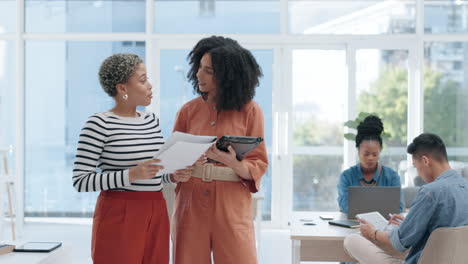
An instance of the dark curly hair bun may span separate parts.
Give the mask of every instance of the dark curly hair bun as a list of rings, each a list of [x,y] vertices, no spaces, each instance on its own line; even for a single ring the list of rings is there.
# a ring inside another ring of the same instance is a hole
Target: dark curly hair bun
[[[379,142],[379,143],[382,148],[382,140],[381,135],[384,130],[383,124],[381,119],[377,116],[373,115],[369,115],[371,116],[368,116],[358,125],[357,130],[356,143],[356,147],[359,147],[363,140],[371,140]]]

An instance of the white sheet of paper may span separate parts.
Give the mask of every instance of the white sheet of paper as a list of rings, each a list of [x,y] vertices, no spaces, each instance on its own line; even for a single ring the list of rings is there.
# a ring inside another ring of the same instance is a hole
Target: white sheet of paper
[[[186,133],[175,131],[169,138],[161,148],[155,156],[155,157],[169,148],[174,144],[179,141],[195,143],[212,143],[217,138],[214,136],[198,136]]]
[[[179,141],[174,144],[168,149],[156,157],[161,160],[161,165],[165,168],[158,173],[159,174],[172,173],[177,170],[185,168],[192,165],[199,159],[202,154],[208,150],[208,148],[214,143],[204,143],[206,144],[185,142]]]
[[[368,212],[370,213],[366,213],[358,214],[357,213],[356,218],[361,219],[363,219],[372,224],[379,230],[388,231],[394,227],[393,225],[389,225],[387,220],[378,212]]]
[[[202,154],[206,152],[211,145],[215,142],[216,138],[215,136],[198,136],[180,132],[174,132],[154,157],[161,160],[160,164],[165,167],[163,170],[159,171],[157,175],[161,175],[167,173],[172,173],[177,170],[185,168],[194,164],[199,159]]]

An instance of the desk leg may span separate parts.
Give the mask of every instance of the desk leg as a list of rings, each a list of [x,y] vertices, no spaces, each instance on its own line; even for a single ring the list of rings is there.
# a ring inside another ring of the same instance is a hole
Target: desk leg
[[[300,251],[301,246],[301,242],[302,241],[293,239],[292,242],[292,264],[300,264],[301,260]]]

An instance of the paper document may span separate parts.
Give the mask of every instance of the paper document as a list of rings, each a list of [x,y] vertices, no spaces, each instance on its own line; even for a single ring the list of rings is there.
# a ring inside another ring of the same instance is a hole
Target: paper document
[[[393,225],[389,225],[389,221],[384,218],[379,212],[372,212],[368,213],[357,214],[355,218],[367,220],[367,222],[373,224],[376,229],[384,231],[389,231],[397,226]]]
[[[177,170],[185,168],[194,164],[204,152],[205,153],[208,149],[216,140],[216,136],[198,136],[180,132],[174,132],[154,157],[161,160],[159,164],[163,166],[163,170],[159,171],[157,175],[160,175],[168,173],[172,173]]]

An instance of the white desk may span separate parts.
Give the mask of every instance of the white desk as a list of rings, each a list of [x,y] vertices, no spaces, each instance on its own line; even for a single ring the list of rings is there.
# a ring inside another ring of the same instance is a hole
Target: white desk
[[[72,250],[66,245],[62,245],[61,247],[56,249],[49,253],[40,253],[12,252],[4,255],[0,255],[0,263],[3,264],[67,264],[72,263],[71,255],[70,251]]]
[[[353,229],[330,225],[325,221],[320,219],[318,215],[333,215],[337,219],[343,219],[347,218],[344,214],[335,212],[316,212],[310,213],[298,214],[291,223],[292,256],[292,264],[298,264],[302,261],[316,261],[345,262],[358,262],[347,255],[344,250],[343,243],[344,239],[347,235],[359,232],[359,229]],[[300,219],[312,219],[316,225],[304,225],[305,221],[300,221]]]

